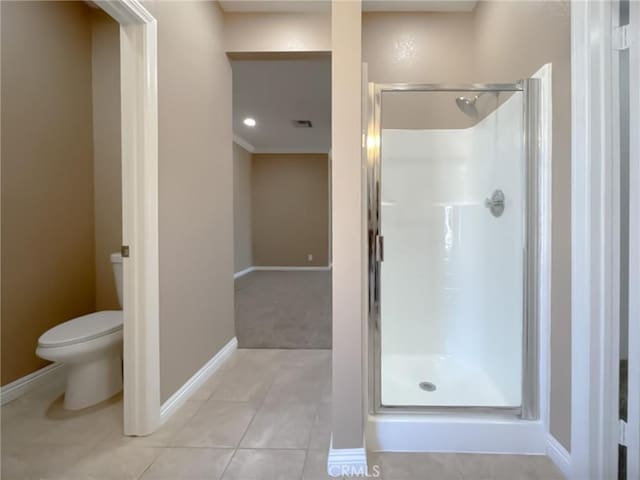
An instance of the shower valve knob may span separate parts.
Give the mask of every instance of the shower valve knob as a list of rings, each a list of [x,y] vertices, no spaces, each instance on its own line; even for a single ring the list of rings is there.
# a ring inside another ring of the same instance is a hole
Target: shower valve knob
[[[495,217],[499,217],[503,214],[505,207],[505,198],[504,194],[501,190],[497,189],[493,193],[491,197],[485,200],[485,206],[490,209],[491,214]]]

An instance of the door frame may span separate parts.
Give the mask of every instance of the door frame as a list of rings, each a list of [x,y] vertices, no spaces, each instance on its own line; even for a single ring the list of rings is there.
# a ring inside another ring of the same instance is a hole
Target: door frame
[[[134,436],[151,434],[160,424],[159,333],[158,166],[157,59],[157,21],[137,0],[97,0],[96,4],[120,24],[121,112],[122,189],[123,201],[123,245],[129,246],[129,257],[123,259],[123,282],[124,348],[123,352],[124,390],[124,434]]]
[[[619,378],[619,258],[620,253],[619,210],[619,155],[617,142],[618,124],[615,94],[617,90],[614,34],[616,1],[596,0],[587,2],[575,1],[571,4],[572,80],[572,302],[571,473],[573,478],[616,478],[619,432],[618,416]],[[631,218],[639,213],[632,200],[638,198],[638,138],[632,139],[631,167]],[[633,322],[630,315],[630,357],[630,378],[633,352],[638,356],[637,318]],[[632,87],[632,114],[638,124],[638,95]],[[638,299],[629,295],[632,311],[638,317]],[[631,239],[638,238],[638,224],[632,220]],[[638,262],[637,246],[630,254],[632,264]],[[638,271],[632,273],[638,286]],[[638,437],[637,428],[633,427],[632,436]]]
[[[412,413],[452,413],[471,412],[485,416],[508,415],[529,421],[541,420],[546,426],[548,421],[548,352],[549,312],[548,308],[550,263],[549,253],[550,245],[550,144],[551,140],[550,97],[551,65],[546,64],[530,78],[507,84],[450,84],[368,83],[367,189],[368,287],[368,382],[369,414],[376,415]],[[524,108],[525,167],[526,171],[524,210],[526,245],[524,252],[525,274],[523,281],[523,298],[525,306],[523,324],[522,402],[521,407],[383,406],[381,398],[380,301],[380,264],[382,260],[381,248],[378,241],[381,237],[380,224],[381,201],[380,194],[381,172],[381,127],[382,93],[387,92],[460,92],[522,92]]]
[[[635,87],[630,88],[630,150],[629,237],[629,292],[640,292],[640,134],[640,91],[637,87],[640,83],[640,1],[630,1],[630,33],[635,36],[631,38],[629,57],[630,85]],[[627,471],[628,479],[640,478],[640,295],[629,295],[629,337],[628,354],[629,360],[628,379],[628,418],[626,435],[627,451]]]

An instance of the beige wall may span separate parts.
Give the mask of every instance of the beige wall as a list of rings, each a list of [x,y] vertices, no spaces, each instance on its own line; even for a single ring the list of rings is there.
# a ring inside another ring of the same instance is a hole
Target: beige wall
[[[568,2],[493,2],[479,2],[473,13],[459,13],[363,14],[363,57],[368,63],[370,80],[377,82],[421,82],[426,83],[449,82],[471,83],[476,82],[511,82],[531,75],[547,62],[553,64],[553,208],[552,270],[551,411],[551,432],[565,447],[570,448],[570,357],[571,332],[570,327],[570,198],[571,194],[570,123],[570,18]],[[399,105],[398,110],[411,114],[411,110]]]
[[[79,2],[2,2],[2,99],[2,273],[2,384],[6,384],[45,365],[34,353],[39,336],[55,324],[95,310],[95,264],[94,255],[91,61],[91,32],[88,6]]]
[[[226,13],[224,17],[225,29],[225,43],[227,52],[238,54],[265,52],[283,52],[287,53],[298,52],[331,51],[331,18],[329,14],[315,13]]]
[[[158,21],[159,151],[160,343],[161,397],[163,402],[180,387],[234,336],[233,273],[233,195],[231,77],[231,69],[224,50],[222,14],[216,2],[183,1],[179,2],[150,2],[145,4]]]
[[[551,335],[551,401],[550,418],[551,432],[566,448],[570,449],[571,403],[571,252],[571,124],[570,15],[568,2],[481,2],[476,8],[476,68],[478,81],[487,82],[528,77],[544,64],[549,62],[553,64],[553,132],[552,189],[552,260]]]
[[[251,202],[251,153],[235,143],[233,145],[233,184],[234,216],[234,271],[239,272],[253,266],[252,247]]]
[[[105,138],[118,132],[113,122],[103,132],[96,132],[96,177],[93,172],[90,14],[86,4],[49,2],[12,4],[2,1],[2,136],[6,139],[2,145],[2,292],[3,384],[44,365],[33,355],[38,336],[53,324],[95,310],[96,252],[109,252],[121,242],[111,228],[120,222],[113,217],[93,220],[93,214],[118,211],[116,146]],[[159,2],[146,4],[159,24],[159,73],[160,304],[161,396],[164,401],[233,337],[233,249],[231,120],[231,70],[223,49],[222,14],[214,2]],[[117,73],[100,70],[116,58],[112,49],[95,61],[93,69],[110,77],[96,80],[96,87],[106,95],[114,95]],[[101,95],[96,101],[96,121],[112,122],[117,101],[108,104]],[[94,35],[113,47],[113,28],[102,24]],[[97,277],[112,286],[109,263]],[[94,235],[108,230],[110,241],[94,244]],[[113,292],[105,292],[105,304],[114,301]],[[99,170],[109,177],[100,178]]]
[[[328,158],[326,154],[253,154],[251,180],[253,263],[257,266],[328,266],[329,237]],[[313,255],[312,262],[307,259],[308,253]]]
[[[473,97],[469,92],[383,92],[383,105],[381,122],[382,128],[389,129],[461,129],[471,127],[479,121],[464,114],[457,108],[456,98],[460,96]]]
[[[378,83],[469,83],[474,76],[474,13],[408,13],[363,13],[363,60],[368,66],[369,80]],[[420,93],[384,94],[384,105],[382,123],[385,128],[416,128],[421,129],[444,128],[466,128],[475,124],[470,118],[460,113],[455,104],[455,98],[463,93]]]
[[[92,31],[92,58],[93,114],[94,188],[96,299],[95,310],[120,310],[110,259],[110,254],[119,250],[122,243],[122,190],[120,120],[120,39],[119,24],[100,9],[91,9]]]
[[[363,41],[362,48],[363,61],[368,63],[369,80],[379,83],[389,82],[452,83],[468,81],[473,72],[474,13],[412,13],[364,13],[362,20]]]

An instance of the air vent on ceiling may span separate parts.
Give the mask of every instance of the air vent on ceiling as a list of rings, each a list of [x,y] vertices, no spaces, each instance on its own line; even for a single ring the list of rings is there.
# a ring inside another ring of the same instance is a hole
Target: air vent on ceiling
[[[312,128],[312,122],[309,120],[293,120],[293,123],[294,127],[299,128]]]

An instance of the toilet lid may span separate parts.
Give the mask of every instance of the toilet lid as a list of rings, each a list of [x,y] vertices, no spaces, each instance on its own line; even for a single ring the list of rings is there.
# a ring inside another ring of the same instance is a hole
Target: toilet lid
[[[39,339],[39,346],[62,346],[81,342],[97,338],[122,329],[123,321],[123,311],[101,311],[78,317],[56,326],[44,333]]]

